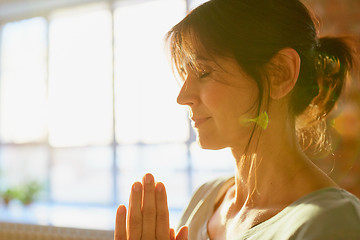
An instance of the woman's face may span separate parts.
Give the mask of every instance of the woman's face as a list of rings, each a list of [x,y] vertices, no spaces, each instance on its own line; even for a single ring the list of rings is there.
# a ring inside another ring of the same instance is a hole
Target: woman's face
[[[240,147],[247,143],[251,134],[253,125],[249,123],[245,124],[246,119],[256,118],[259,92],[256,82],[245,73],[237,63],[235,59],[227,57],[217,57],[215,61],[202,58],[197,59],[198,64],[203,72],[197,74],[189,67],[185,67],[185,78],[177,100],[180,105],[189,105],[190,115],[194,127],[198,134],[198,141],[201,146],[206,149],[219,149],[227,147]]]

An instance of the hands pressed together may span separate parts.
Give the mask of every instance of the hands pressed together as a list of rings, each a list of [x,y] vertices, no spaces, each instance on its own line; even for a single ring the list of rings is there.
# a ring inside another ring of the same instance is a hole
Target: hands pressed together
[[[188,232],[187,227],[182,227],[175,237],[175,230],[169,227],[169,214],[165,186],[160,182],[155,183],[154,178],[151,174],[146,174],[143,178],[142,182],[135,182],[132,187],[129,202],[128,212],[126,211],[126,207],[123,205],[119,205],[116,216],[115,234],[114,236],[115,240],[188,240]]]

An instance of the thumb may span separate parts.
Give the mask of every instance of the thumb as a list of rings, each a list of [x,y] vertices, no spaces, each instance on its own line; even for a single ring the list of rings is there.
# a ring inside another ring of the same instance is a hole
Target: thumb
[[[176,240],[188,240],[188,228],[187,226],[183,226],[178,232],[176,236]]]

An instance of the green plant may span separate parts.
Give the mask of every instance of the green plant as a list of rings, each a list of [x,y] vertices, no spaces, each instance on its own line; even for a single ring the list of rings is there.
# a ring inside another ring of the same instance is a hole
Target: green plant
[[[20,200],[24,205],[28,205],[30,204],[38,198],[40,192],[42,191],[43,187],[39,182],[35,181],[30,181],[32,182],[27,183],[20,187],[19,195],[18,196],[18,200]]]
[[[18,199],[20,195],[20,193],[18,189],[16,188],[8,188],[4,191],[3,191],[0,193],[1,197],[3,200],[6,206],[7,205],[8,205],[10,201],[14,199]]]
[[[22,204],[27,205],[28,205],[35,201],[38,197],[43,188],[42,184],[36,181],[32,181],[16,187],[8,188],[4,191],[0,192],[0,196],[3,200],[3,201],[6,206],[13,200],[19,200]]]

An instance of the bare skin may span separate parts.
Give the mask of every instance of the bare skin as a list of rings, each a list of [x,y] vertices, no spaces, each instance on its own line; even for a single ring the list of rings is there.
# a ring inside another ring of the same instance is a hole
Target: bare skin
[[[142,182],[135,182],[132,187],[129,202],[129,210],[126,216],[126,208],[124,205],[120,205],[117,211],[114,238],[116,240],[187,240],[187,227],[181,228],[176,236],[175,235],[174,229],[170,229],[169,224],[169,215],[166,192],[164,185],[161,182],[155,183],[154,177],[150,174],[146,174],[144,177]]]
[[[233,239],[240,234],[267,220],[298,199],[314,191],[328,187],[336,187],[335,183],[316,167],[305,155],[299,145],[296,136],[294,118],[289,112],[289,94],[297,81],[300,65],[300,59],[296,51],[292,49],[283,49],[275,56],[270,67],[275,65],[285,71],[270,70],[269,81],[269,92],[270,98],[267,110],[270,121],[266,130],[262,131],[257,145],[244,153],[251,132],[252,126],[241,126],[237,120],[244,114],[251,112],[252,106],[256,105],[258,90],[253,80],[242,71],[231,58],[218,58],[217,62],[221,68],[211,63],[204,63],[204,69],[210,73],[199,79],[189,70],[183,86],[178,97],[178,104],[188,105],[198,134],[198,142],[203,148],[216,149],[227,147],[231,148],[237,166],[234,184],[225,191],[224,195],[216,205],[213,214],[208,223],[208,232],[211,239]]]
[[[231,149],[237,165],[234,185],[227,190],[223,199],[218,204],[208,224],[208,231],[211,239],[230,239],[269,219],[298,199],[310,193],[323,188],[337,186],[330,178],[313,164],[303,152],[297,140],[293,118],[289,115],[287,106],[288,100],[286,96],[292,89],[296,81],[299,66],[296,53],[290,49],[280,53],[287,58],[275,59],[289,69],[290,74],[281,83],[271,82],[272,92],[268,110],[270,121],[267,129],[261,133],[256,151],[255,171],[251,171],[250,161],[242,155],[244,146],[234,144]]]
[[[234,184],[226,190],[224,196],[218,203],[211,218],[208,223],[208,232],[211,239],[232,239],[236,236],[269,219],[298,199],[314,191],[324,188],[337,186],[333,181],[322,172],[305,156],[300,148],[297,144],[290,144],[297,142],[290,139],[289,130],[290,126],[284,128],[284,122],[280,119],[274,119],[269,125],[268,129],[264,132],[260,139],[259,146],[257,150],[258,158],[262,158],[261,162],[258,166],[256,172],[256,176],[251,176],[249,183],[247,180],[249,168],[246,164],[239,164],[241,157],[237,158],[238,166]],[[232,150],[234,156],[241,156],[235,147]],[[273,116],[281,116],[279,113]],[[256,191],[252,191],[256,186]]]
[[[214,208],[213,214],[208,223],[208,232],[211,239],[218,240],[233,239],[240,234],[272,217],[296,200],[314,191],[328,187],[336,187],[335,183],[316,167],[305,155],[299,146],[295,132],[294,118],[289,112],[289,94],[297,81],[300,65],[300,59],[296,51],[292,49],[283,49],[272,60],[272,66],[285,71],[270,71],[269,80],[269,94],[270,98],[267,110],[270,121],[266,129],[259,136],[257,146],[251,148],[244,154],[252,130],[253,122],[249,126],[240,124],[238,120],[246,114],[251,118],[257,117],[253,106],[257,106],[259,91],[253,79],[244,72],[233,58],[219,57],[216,64],[208,60],[200,62],[206,73],[196,74],[190,69],[186,69],[187,75],[178,97],[178,103],[189,106],[190,115],[198,134],[198,143],[205,149],[218,149],[229,147],[232,151],[236,164],[235,183],[220,193],[220,200]],[[135,183],[131,192],[128,217],[126,217],[124,206],[120,206],[117,215],[115,234],[115,240],[157,240],[180,240],[187,239],[187,227],[182,228],[175,238],[175,232],[169,228],[168,212],[165,189],[161,183],[156,184],[152,176],[148,174],[144,178],[142,183]]]

